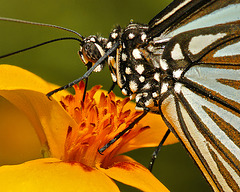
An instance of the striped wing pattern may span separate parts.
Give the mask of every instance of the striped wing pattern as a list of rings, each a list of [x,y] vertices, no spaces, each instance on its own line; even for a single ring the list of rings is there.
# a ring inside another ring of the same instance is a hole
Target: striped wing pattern
[[[161,57],[167,64],[174,78],[174,82],[162,96],[161,101],[160,113],[168,126],[177,136],[191,155],[215,191],[240,191],[240,20],[240,1],[187,1],[175,2],[167,8],[165,12],[155,17],[150,23],[152,30],[152,34],[157,35],[153,39],[153,44],[161,39],[170,39],[165,48]],[[171,17],[175,14],[179,14],[178,19],[183,13],[180,11],[188,9],[190,18],[184,15],[186,19],[178,20]],[[161,33],[157,33],[162,23],[165,28]],[[201,9],[195,8],[201,4]],[[174,23],[180,23],[175,25],[171,27]]]
[[[69,31],[75,33],[82,39],[79,53],[85,65],[99,63],[108,56],[108,63],[114,83],[118,84],[123,94],[136,98],[136,107],[142,110],[149,108],[154,112],[159,113],[169,128],[179,139],[195,161],[214,190],[227,192],[232,191],[240,191],[240,0],[175,0],[157,15],[146,25],[131,23],[124,29],[118,27],[111,32],[109,40],[95,35],[84,38],[76,32],[57,26],[18,20],[2,18],[0,20],[5,20],[36,25],[52,27]],[[61,90],[68,88],[80,81],[82,77],[47,94],[49,96]],[[99,65],[94,71],[100,71],[104,65]],[[105,54],[107,50],[111,52]],[[92,73],[88,69],[88,74]],[[29,50],[25,49],[18,52]]]

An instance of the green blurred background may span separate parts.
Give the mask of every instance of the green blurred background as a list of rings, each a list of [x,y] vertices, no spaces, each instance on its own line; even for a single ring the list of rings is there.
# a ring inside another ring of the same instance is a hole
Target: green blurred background
[[[56,1],[50,0],[35,1],[31,0],[0,0],[0,16],[53,24],[63,26],[74,30],[85,36],[92,34],[100,34],[107,38],[114,25],[118,24],[125,27],[132,18],[135,22],[146,23],[161,10],[172,1],[166,0],[131,0],[123,0],[119,1],[113,0],[107,0],[103,1],[95,0],[67,0],[60,0]],[[70,41],[63,41],[48,45],[13,56],[1,60],[0,62],[18,66],[33,72],[48,81],[56,84],[63,85],[77,78],[83,74],[85,70],[77,54],[79,47],[78,42]],[[199,191],[212,191],[194,163],[180,144],[176,144],[163,147],[157,160],[153,172],[160,181],[171,191],[178,192]],[[73,36],[66,32],[54,29],[0,21],[0,55],[15,51],[44,41],[60,37]],[[106,90],[111,86],[111,81],[107,66],[103,72],[93,74],[90,79],[90,86],[101,83]],[[133,158],[146,166],[148,165],[153,148],[138,150],[128,153]],[[121,191],[140,191],[122,184],[119,184]],[[122,96],[117,88],[115,91],[117,95]]]

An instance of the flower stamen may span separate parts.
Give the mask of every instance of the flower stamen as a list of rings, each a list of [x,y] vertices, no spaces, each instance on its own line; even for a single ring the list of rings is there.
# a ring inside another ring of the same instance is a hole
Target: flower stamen
[[[129,97],[122,100],[117,100],[113,92],[106,96],[104,93],[101,93],[99,103],[94,98],[95,93],[100,89],[100,86],[96,86],[86,93],[85,101],[82,103],[82,98],[84,90],[84,83],[80,82],[79,86],[74,86],[76,95],[72,96],[67,96],[62,99],[61,103],[64,108],[72,117],[78,125],[78,127],[70,127],[69,126],[65,144],[65,151],[63,160],[67,162],[79,162],[94,168],[99,163],[102,167],[109,166],[109,163],[113,157],[118,155],[121,148],[128,142],[148,127],[134,126],[136,127],[125,134],[116,142],[112,145],[102,155],[97,151],[106,144],[120,132],[129,126],[143,112],[132,112],[129,110],[124,111],[124,106],[129,101]]]

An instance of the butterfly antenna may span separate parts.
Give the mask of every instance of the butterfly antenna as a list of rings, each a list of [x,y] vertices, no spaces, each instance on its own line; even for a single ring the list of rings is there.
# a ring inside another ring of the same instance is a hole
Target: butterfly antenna
[[[5,21],[20,23],[34,25],[49,27],[58,29],[70,32],[75,34],[81,38],[82,39],[84,39],[84,37],[80,34],[73,30],[59,26],[50,24],[41,23],[28,21],[17,19],[10,18],[0,17],[0,20]]]
[[[30,47],[25,48],[14,52],[10,53],[0,56],[0,59],[10,56],[26,51],[34,48],[39,47],[43,45],[44,45],[54,42],[62,40],[76,40],[80,42],[81,44],[82,42],[82,40],[74,37],[64,37],[62,38],[58,38],[54,39],[44,42],[34,45]]]

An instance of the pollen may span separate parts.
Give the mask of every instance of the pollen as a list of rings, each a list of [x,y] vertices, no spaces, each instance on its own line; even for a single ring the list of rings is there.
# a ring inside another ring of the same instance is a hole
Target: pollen
[[[117,99],[115,95],[111,92],[110,94],[106,95],[102,92],[98,99],[96,92],[100,91],[100,86],[96,86],[86,93],[85,100],[82,101],[85,86],[83,82],[80,82],[79,86],[74,85],[75,95],[69,95],[63,98],[61,103],[64,108],[75,121],[77,123],[77,127],[68,127],[65,144],[65,149],[63,161],[68,162],[75,162],[82,163],[91,167],[94,167],[100,164],[103,168],[109,167],[109,163],[111,159],[119,154],[119,151],[124,151],[124,145],[132,139],[148,127],[142,127],[138,124],[132,129],[125,134],[113,144],[101,155],[98,151],[101,148],[116,136],[120,132],[127,128],[142,112],[133,112],[129,110],[124,110],[124,107],[129,100],[129,97],[122,100]]]

